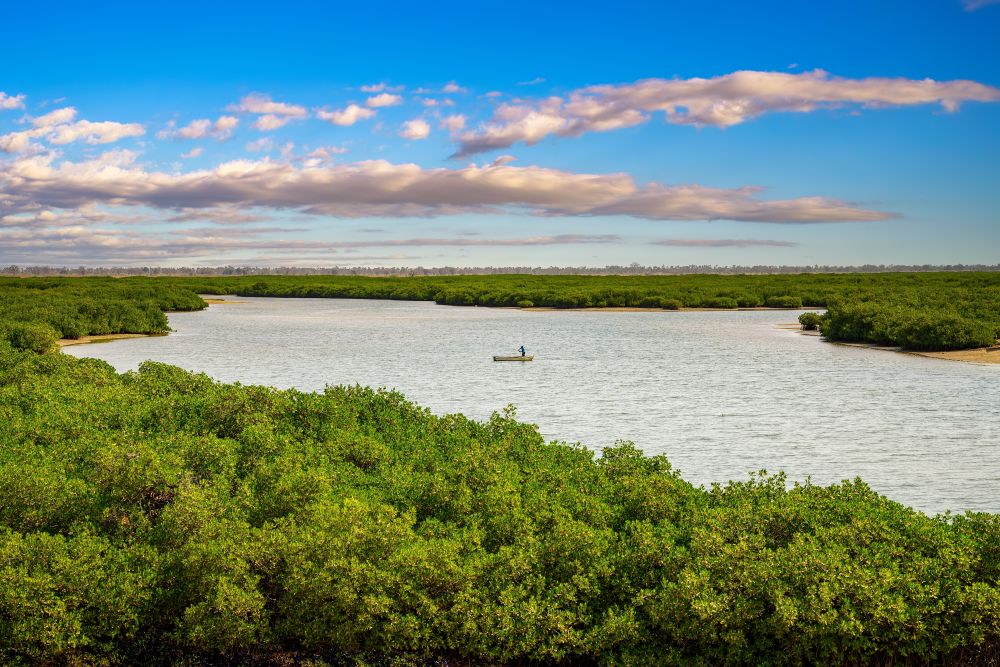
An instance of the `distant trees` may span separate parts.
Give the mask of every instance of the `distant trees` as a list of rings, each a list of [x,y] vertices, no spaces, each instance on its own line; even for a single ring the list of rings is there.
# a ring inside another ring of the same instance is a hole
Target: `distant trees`
[[[88,334],[165,332],[168,326],[164,311],[203,309],[198,293],[277,297],[424,300],[458,306],[579,308],[636,307],[676,310],[682,308],[784,308],[823,307],[829,311],[819,325],[827,339],[896,345],[911,349],[957,349],[990,345],[1000,331],[1000,273],[992,272],[924,273],[636,276],[599,275],[469,275],[394,277],[268,275],[264,276],[129,278],[0,278],[0,321],[42,322],[54,328],[61,337],[77,337]]]
[[[784,295],[780,296],[774,296],[768,297],[765,301],[765,306],[773,308],[782,308],[797,309],[802,308],[803,304],[801,297],[789,295]]]

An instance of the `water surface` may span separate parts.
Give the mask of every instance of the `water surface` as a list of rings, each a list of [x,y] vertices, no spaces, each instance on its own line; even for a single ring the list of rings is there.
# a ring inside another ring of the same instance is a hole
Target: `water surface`
[[[478,419],[513,403],[520,419],[536,423],[547,438],[582,443],[597,449],[621,439],[632,440],[649,454],[666,454],[687,479],[698,484],[745,478],[750,470],[785,471],[791,479],[830,483],[859,476],[885,495],[928,512],[974,510],[1000,512],[1000,368],[834,345],[778,327],[795,321],[798,311],[701,312],[539,312],[372,300],[238,298],[241,303],[214,305],[204,312],[170,314],[173,335],[65,348],[68,354],[101,358],[126,371],[149,358],[206,373],[222,381],[317,390],[329,384],[360,384],[393,388],[438,413],[459,412]],[[522,342],[535,357],[532,363],[493,363],[492,354],[513,354]]]

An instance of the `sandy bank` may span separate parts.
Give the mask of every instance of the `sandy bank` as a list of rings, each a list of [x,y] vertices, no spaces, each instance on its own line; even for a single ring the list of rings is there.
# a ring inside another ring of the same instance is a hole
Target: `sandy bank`
[[[596,307],[574,308],[536,307],[523,308],[509,307],[518,310],[541,312],[552,312],[556,311],[565,312],[688,312],[728,312],[751,311],[769,311],[774,310],[795,311],[803,309],[795,308],[750,307],[744,308],[716,308],[684,307],[677,309],[668,309],[653,307]]]
[[[244,301],[222,299],[224,298],[208,297],[202,296],[203,301],[210,305],[227,304],[240,304],[247,303]]]
[[[905,350],[900,347],[892,346],[882,346],[871,343],[828,341],[824,341],[843,346],[864,348],[954,361],[988,364],[1000,364],[1000,345],[985,348],[945,351],[934,351],[930,352]],[[809,331],[801,330],[798,324],[780,324],[778,328],[789,330],[796,330],[803,335],[821,336],[820,332],[815,330]]]
[[[982,348],[937,352],[926,352],[910,351],[905,353],[921,356],[951,360],[978,363],[1000,364],[1000,345],[987,348]]]
[[[99,343],[122,339],[147,337],[152,336],[167,335],[165,334],[147,334],[126,333],[122,334],[93,335],[85,336],[75,339],[62,339],[57,342],[57,346],[62,347],[84,344]]]

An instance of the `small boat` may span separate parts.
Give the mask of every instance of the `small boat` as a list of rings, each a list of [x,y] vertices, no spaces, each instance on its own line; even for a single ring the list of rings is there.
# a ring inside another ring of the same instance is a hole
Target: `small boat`
[[[496,362],[503,361],[520,361],[525,362],[533,360],[533,355],[525,355],[527,356],[518,355],[510,356],[494,355],[492,360]]]

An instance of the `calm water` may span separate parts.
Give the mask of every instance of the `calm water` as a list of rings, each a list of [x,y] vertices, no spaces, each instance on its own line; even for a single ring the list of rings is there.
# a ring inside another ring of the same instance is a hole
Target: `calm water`
[[[833,345],[777,327],[794,321],[798,313],[784,311],[651,313],[543,312],[438,306],[427,302],[239,298],[243,303],[211,306],[206,312],[171,314],[172,335],[66,348],[69,354],[102,358],[120,370],[135,369],[143,360],[152,359],[207,373],[218,380],[317,390],[328,384],[362,384],[394,388],[438,413],[457,411],[479,419],[513,402],[521,419],[537,423],[546,438],[583,443],[598,449],[619,439],[632,440],[648,453],[663,453],[695,484],[744,478],[751,470],[786,471],[791,479],[828,483],[859,476],[887,496],[929,512],[969,509],[1000,512],[1000,368]],[[536,357],[533,363],[493,363],[491,354],[512,354],[522,342]]]

